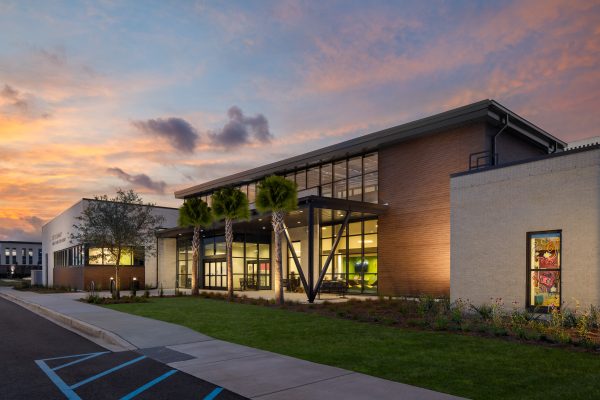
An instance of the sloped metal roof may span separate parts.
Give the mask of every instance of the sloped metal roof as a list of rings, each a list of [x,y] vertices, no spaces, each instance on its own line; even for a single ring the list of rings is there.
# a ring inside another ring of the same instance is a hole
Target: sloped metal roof
[[[505,116],[509,115],[509,128],[523,138],[540,146],[555,150],[562,150],[567,144],[493,100],[488,99],[404,124],[368,134],[333,145],[245,171],[220,178],[175,192],[175,197],[180,199],[199,195],[226,186],[238,185],[251,182],[272,174],[283,174],[294,170],[376,150],[382,147],[419,137],[437,133],[443,130],[481,120],[499,125],[503,123]]]

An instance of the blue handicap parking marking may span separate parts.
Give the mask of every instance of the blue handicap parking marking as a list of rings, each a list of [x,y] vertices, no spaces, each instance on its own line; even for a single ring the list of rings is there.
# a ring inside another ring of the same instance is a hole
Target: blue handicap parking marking
[[[110,352],[101,352],[71,355],[37,360],[35,362],[38,366],[49,378],[65,396],[68,400],[81,400],[81,397],[74,391],[78,388],[130,365],[132,365],[146,358],[146,356],[141,356],[123,363],[70,385],[65,382],[56,372],[66,367],[72,366],[84,361],[90,360],[101,355],[111,353]],[[176,373],[178,371],[173,369],[137,388],[120,399],[122,400],[129,400]],[[48,361],[61,360],[65,360],[72,359],[76,359],[53,367],[48,366]]]
[[[212,400],[216,398],[221,392],[224,389],[220,387],[217,387],[211,392],[202,399],[205,400]]]
[[[35,362],[40,368],[66,397],[67,399],[72,400],[80,400],[80,397],[46,364],[44,360],[36,360]]]
[[[149,382],[143,385],[137,389],[133,391],[127,395],[121,398],[120,400],[129,400],[153,386],[157,384],[172,375],[178,371],[176,370],[171,370]]]
[[[71,366],[76,364],[101,355],[109,353],[108,351],[106,352],[101,352],[85,354],[81,354],[81,355],[61,357],[42,360],[45,361],[49,361],[53,360],[71,358],[80,357],[82,357],[77,360],[65,363],[58,366],[52,368],[53,371],[56,371],[65,367]]]
[[[75,389],[88,383],[107,375],[120,369],[136,363],[141,360],[146,358],[146,356],[141,356],[137,358],[126,362],[125,362],[107,370],[95,375],[85,379],[69,387],[72,389]]]

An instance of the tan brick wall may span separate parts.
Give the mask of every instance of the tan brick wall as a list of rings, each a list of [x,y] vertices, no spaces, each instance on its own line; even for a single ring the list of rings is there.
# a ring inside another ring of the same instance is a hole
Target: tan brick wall
[[[379,151],[379,203],[389,203],[389,210],[379,218],[378,256],[379,260],[379,293],[383,295],[400,295],[415,296],[421,294],[430,294],[435,296],[448,295],[450,284],[450,174],[467,170],[470,153],[481,151],[488,147],[485,138],[486,126],[482,122],[412,140]]]
[[[451,296],[453,300],[460,298],[467,299],[474,304],[489,303],[500,297],[509,310],[515,301],[520,308],[526,304],[527,232],[553,230],[562,230],[561,285],[563,306],[572,307],[579,301],[584,308],[591,304],[600,304],[600,169],[600,149],[568,154],[541,160],[452,178],[452,255]]]

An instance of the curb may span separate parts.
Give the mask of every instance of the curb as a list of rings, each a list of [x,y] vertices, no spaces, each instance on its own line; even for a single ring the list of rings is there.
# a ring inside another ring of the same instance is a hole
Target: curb
[[[136,347],[111,331],[105,330],[96,326],[65,315],[37,304],[26,301],[16,296],[10,294],[5,291],[0,291],[0,297],[19,305],[49,320],[78,333],[90,337],[95,338],[114,347],[122,348],[124,350],[138,350]]]

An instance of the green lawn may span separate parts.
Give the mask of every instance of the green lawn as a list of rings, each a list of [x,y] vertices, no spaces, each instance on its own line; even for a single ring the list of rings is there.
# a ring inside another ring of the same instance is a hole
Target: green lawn
[[[600,355],[494,339],[460,335],[456,334],[406,330],[260,306],[230,303],[224,301],[187,297],[151,299],[150,303],[109,305],[109,308],[183,325],[216,338],[316,362],[344,368],[392,380],[466,397],[480,399],[596,399],[600,389]]]

